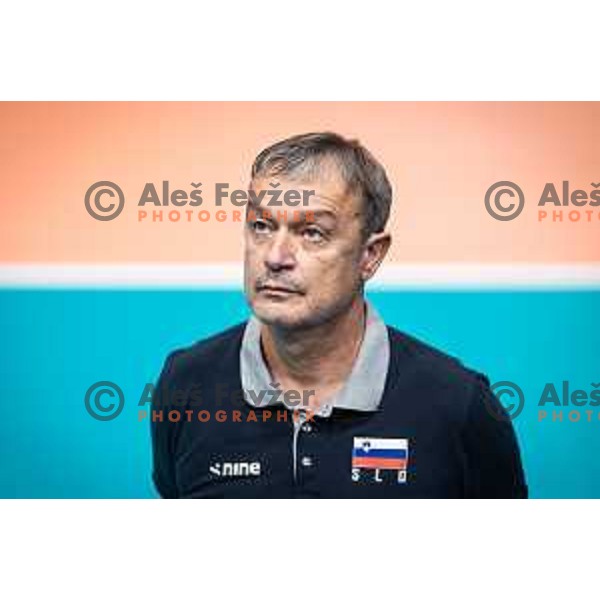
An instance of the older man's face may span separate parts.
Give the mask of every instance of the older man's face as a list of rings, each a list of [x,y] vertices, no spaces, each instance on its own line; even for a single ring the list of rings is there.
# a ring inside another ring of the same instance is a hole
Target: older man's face
[[[302,182],[278,177],[254,180],[251,187],[257,195],[263,190],[273,189],[268,185],[277,181],[281,190],[314,191],[305,207],[267,207],[267,200],[263,200],[262,209],[250,206],[256,213],[256,220],[245,223],[245,291],[249,304],[258,318],[267,324],[290,328],[299,328],[319,325],[346,310],[359,293],[361,281],[360,263],[363,247],[361,235],[361,202],[352,194],[347,193],[344,183],[336,169],[331,168],[323,171],[318,178]],[[264,208],[274,213],[271,218],[264,218]],[[294,211],[299,211],[302,216],[301,220],[294,219]],[[288,220],[282,218],[285,212]]]

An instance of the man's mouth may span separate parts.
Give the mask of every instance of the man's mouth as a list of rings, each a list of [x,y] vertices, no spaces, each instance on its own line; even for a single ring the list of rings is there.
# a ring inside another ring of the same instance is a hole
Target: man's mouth
[[[301,292],[295,289],[277,285],[257,285],[257,291],[262,292],[268,293],[291,294],[301,294]]]

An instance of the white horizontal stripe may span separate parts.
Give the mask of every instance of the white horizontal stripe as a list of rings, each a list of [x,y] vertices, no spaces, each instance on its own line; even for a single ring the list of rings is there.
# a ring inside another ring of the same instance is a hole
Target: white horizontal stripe
[[[354,437],[354,448],[362,448],[365,443],[369,443],[369,450],[382,449],[401,449],[408,450],[408,440],[404,438],[382,438],[360,437]]]
[[[369,289],[476,288],[522,288],[526,289],[539,288],[600,288],[600,263],[427,263],[391,264],[381,270],[381,274],[373,278]]]
[[[0,286],[7,287],[131,288],[242,289],[243,267],[241,263],[67,263],[5,263],[0,266]],[[562,288],[571,289],[600,288],[600,263],[561,263],[551,264],[529,263],[410,263],[383,266],[367,287],[372,290],[415,289],[551,289]]]

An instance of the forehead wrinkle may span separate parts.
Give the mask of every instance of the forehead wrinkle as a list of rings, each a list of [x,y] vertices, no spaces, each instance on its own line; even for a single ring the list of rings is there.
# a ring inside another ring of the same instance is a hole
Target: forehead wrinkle
[[[278,178],[307,184],[316,183],[325,179],[330,180],[336,180],[341,184],[340,187],[344,188],[344,196],[348,190],[349,186],[343,164],[333,156],[325,155],[315,156],[305,157],[301,160],[295,161],[294,158],[273,157],[270,162],[265,165],[261,172],[257,173],[254,179],[264,179],[278,177]]]
[[[276,178],[283,182],[286,180],[301,184],[305,188],[309,188],[315,191],[313,198],[320,198],[331,202],[335,205],[337,218],[341,218],[342,208],[350,202],[356,202],[358,210],[349,211],[349,217],[361,216],[361,201],[356,194],[356,184],[352,180],[343,163],[331,155],[322,155],[307,158],[301,162],[294,164],[287,171],[287,167],[292,161],[285,162],[283,158],[274,157],[271,163],[267,163],[261,172],[256,174],[249,187],[254,188],[253,183],[270,178]],[[333,196],[314,190],[315,186],[319,186],[324,180],[330,182],[336,182],[339,191]]]

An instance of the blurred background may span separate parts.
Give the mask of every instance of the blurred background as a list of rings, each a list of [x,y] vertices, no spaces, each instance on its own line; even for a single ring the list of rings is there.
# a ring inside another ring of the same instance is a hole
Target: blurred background
[[[154,498],[150,477],[151,462],[148,420],[139,422],[137,404],[146,383],[155,381],[167,353],[244,320],[248,314],[241,287],[242,224],[232,220],[139,222],[137,202],[147,182],[189,192],[202,181],[204,209],[215,215],[212,190],[218,181],[245,189],[253,157],[265,146],[295,133],[328,130],[359,139],[385,166],[396,192],[390,225],[394,241],[384,269],[367,293],[387,323],[459,357],[466,365],[486,373],[491,381],[515,381],[525,393],[525,407],[515,422],[532,498],[600,497],[600,407],[563,407],[563,421],[539,420],[538,401],[547,382],[591,392],[600,380],[600,277],[599,208],[593,208],[591,221],[569,219],[539,221],[537,202],[546,184],[552,182],[561,194],[563,180],[589,193],[600,180],[600,103],[386,103],[287,102],[163,103],[0,103],[0,167],[2,171],[0,243],[0,498]],[[91,418],[83,403],[87,389],[97,381],[113,381],[124,391],[125,407],[118,417],[105,423]],[[515,181],[524,192],[525,207],[519,216],[507,222],[494,219],[484,207],[485,191],[497,181]],[[115,182],[122,189],[126,204],[116,219],[94,220],[85,207],[85,191],[97,181]],[[567,413],[578,408],[581,420],[570,421]]]

